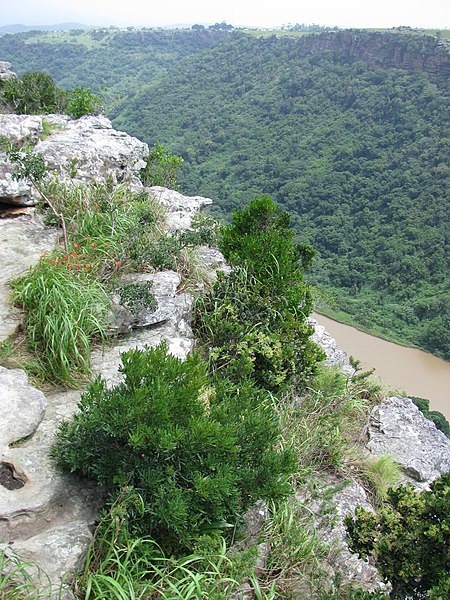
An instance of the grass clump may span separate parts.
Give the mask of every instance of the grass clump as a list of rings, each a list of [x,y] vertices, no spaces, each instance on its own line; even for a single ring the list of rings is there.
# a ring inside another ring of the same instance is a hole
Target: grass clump
[[[371,497],[375,504],[379,506],[388,498],[388,490],[398,484],[401,476],[402,470],[399,464],[389,455],[383,455],[379,457],[367,457],[360,467],[360,471],[363,482],[368,490]]]
[[[29,345],[35,354],[46,379],[53,382],[66,384],[72,386],[79,384],[80,378],[89,374],[90,346],[94,339],[105,339],[108,322],[109,301],[104,287],[86,271],[75,273],[59,260],[44,256],[29,274],[12,282],[14,301],[25,309],[26,315],[25,328]]]
[[[203,598],[218,600],[229,597],[233,589],[237,588],[239,581],[247,571],[245,564],[248,560],[241,553],[229,556],[224,538],[218,538],[216,547],[205,553],[197,552],[177,558],[165,555],[156,542],[150,537],[133,538],[130,534],[126,517],[127,505],[132,500],[128,491],[118,498],[109,512],[104,515],[95,532],[93,541],[89,549],[83,573],[74,579],[74,589],[78,597],[88,600],[103,598],[126,600],[133,598],[164,598],[168,600],[196,600]]]
[[[46,585],[41,584],[38,588],[32,574],[38,574],[45,579],[45,575],[39,570],[37,566],[23,559],[9,547],[0,549],[0,598],[3,600],[43,600],[51,597],[50,584],[47,578]]]

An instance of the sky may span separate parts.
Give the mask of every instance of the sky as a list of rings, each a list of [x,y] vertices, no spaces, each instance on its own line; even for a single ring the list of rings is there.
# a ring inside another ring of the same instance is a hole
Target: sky
[[[0,24],[49,25],[66,22],[76,22],[88,25],[105,26],[161,26],[179,24],[208,24],[225,21],[235,26],[252,26],[268,27],[291,23],[301,23],[345,27],[395,27],[401,25],[426,28],[450,28],[450,2],[446,0],[344,0],[228,0],[221,2],[210,0],[173,0],[169,2],[144,0],[22,0],[18,1],[0,0]]]

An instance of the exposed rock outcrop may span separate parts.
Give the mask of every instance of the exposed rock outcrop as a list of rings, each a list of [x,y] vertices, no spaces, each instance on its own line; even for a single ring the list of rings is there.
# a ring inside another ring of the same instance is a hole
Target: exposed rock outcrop
[[[326,331],[324,327],[319,324],[317,320],[309,317],[308,321],[314,328],[314,332],[312,336],[313,341],[320,346],[325,353],[326,357],[324,364],[328,366],[344,368],[346,361],[346,353],[338,347],[335,339]]]
[[[299,56],[305,56],[315,51],[333,51],[340,60],[354,61],[361,60],[375,66],[400,68],[411,70],[421,70],[430,73],[450,74],[450,55],[445,45],[436,38],[430,35],[410,34],[406,35],[398,32],[373,32],[361,30],[343,30],[303,36],[298,41]]]
[[[378,456],[389,453],[403,468],[410,481],[419,489],[425,487],[435,479],[444,473],[450,471],[450,440],[442,432],[438,430],[433,422],[425,418],[414,403],[409,398],[391,397],[384,400],[380,405],[375,407],[370,420],[368,448],[373,455]]]
[[[145,188],[149,194],[163,206],[167,209],[167,224],[169,233],[179,230],[186,230],[190,228],[193,215],[199,211],[201,207],[212,203],[211,199],[199,196],[190,197],[185,196],[178,192],[167,188],[156,186]]]
[[[344,482],[331,476],[320,484],[316,497],[307,503],[308,510],[314,514],[314,521],[317,534],[320,540],[329,546],[332,551],[328,559],[328,567],[330,579],[333,579],[336,574],[340,576],[343,582],[356,584],[370,591],[381,590],[385,588],[376,568],[367,561],[360,559],[357,555],[350,552],[346,542],[346,529],[343,521],[348,514],[354,516],[356,507],[360,506],[370,511],[374,510],[363,487],[354,481]],[[324,497],[329,499],[323,501]]]
[[[81,391],[74,391],[43,394],[29,385],[23,371],[0,368],[0,399],[5,407],[4,418],[0,420],[0,479],[10,487],[0,486],[0,542],[32,561],[49,577],[56,594],[62,579],[79,568],[91,536],[91,532],[103,499],[101,490],[94,484],[77,478],[57,473],[49,457],[49,451],[60,422],[67,419],[76,411]],[[92,368],[112,385],[120,381],[120,354],[131,348],[154,347],[164,340],[174,355],[184,359],[193,346],[193,337],[189,322],[192,296],[177,291],[180,281],[179,274],[170,271],[151,274],[135,274],[124,277],[124,283],[152,282],[152,290],[158,303],[158,309],[140,314],[140,322],[130,324],[128,335],[119,337],[114,345],[92,351]],[[46,228],[31,208],[31,214],[23,215],[13,220],[0,220],[1,250],[5,259],[1,277],[3,283],[1,313],[4,337],[12,334],[21,315],[13,315],[6,295],[9,278],[18,274],[38,261],[43,249],[50,250],[57,240],[57,234],[53,228]],[[210,201],[202,198],[189,199],[175,192],[176,203],[172,206],[166,201],[167,212],[179,213],[181,204],[187,207],[199,206]],[[194,209],[187,209],[186,217],[179,222],[188,227]],[[211,266],[220,259],[213,251],[210,260]],[[161,188],[160,193],[167,199],[172,194]],[[37,570],[33,576],[40,577]]]
[[[15,144],[35,144],[34,151],[42,155],[50,170],[56,173],[60,180],[76,183],[104,182],[109,181],[113,184],[125,183],[134,189],[143,189],[138,174],[145,165],[145,160],[148,155],[148,145],[125,133],[113,129],[109,120],[102,116],[86,116],[76,120],[60,115],[32,116],[31,115],[0,115],[0,134],[6,136]],[[13,177],[14,167],[3,152],[0,152],[0,202],[29,206],[37,203],[39,198],[27,179],[16,180]],[[43,130],[43,120],[50,132],[44,140],[40,140]]]
[[[16,73],[10,71],[11,63],[4,61],[0,61],[0,80],[4,80],[3,81],[11,79],[16,79],[17,77]]]

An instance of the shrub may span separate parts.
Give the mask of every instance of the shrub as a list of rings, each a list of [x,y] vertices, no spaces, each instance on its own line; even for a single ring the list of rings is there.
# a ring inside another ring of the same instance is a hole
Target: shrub
[[[99,114],[101,107],[100,98],[93,94],[89,88],[78,87],[70,91],[63,90],[56,85],[51,76],[43,72],[25,72],[21,79],[11,79],[4,82],[1,91],[4,100],[9,106],[12,111],[18,114],[41,114],[66,112],[76,118],[90,114]]]
[[[104,381],[98,379],[83,396],[72,424],[62,423],[52,455],[63,470],[80,473],[108,486],[114,497],[125,486],[134,489],[142,499],[141,505],[129,507],[130,530],[134,536],[150,535],[167,551],[180,553],[212,534],[234,526],[242,513],[255,499],[280,496],[288,492],[286,478],[292,468],[292,458],[289,452],[276,450],[279,434],[278,421],[269,397],[248,383],[239,387],[227,381],[217,381],[215,389],[211,388],[205,365],[197,354],[189,355],[184,362],[168,354],[165,344],[146,351],[132,350],[122,355],[124,382],[110,390]]]
[[[45,73],[37,71],[37,72],[25,72],[21,80],[15,79],[11,79],[6,81],[3,87],[3,96],[17,114],[30,114],[55,112],[58,104],[58,99],[61,95],[51,76]]]
[[[277,205],[268,197],[256,198],[247,209],[233,212],[233,224],[222,229],[220,247],[226,257],[235,267],[231,274],[220,276],[210,292],[198,301],[195,308],[194,329],[204,346],[209,349],[209,356],[213,370],[225,368],[236,377],[243,373],[252,376],[259,386],[275,392],[280,392],[305,383],[314,371],[317,363],[324,355],[309,338],[313,330],[306,320],[312,305],[310,288],[303,282],[303,273],[299,262],[309,263],[310,251],[294,244],[287,214],[280,212]]]
[[[144,282],[142,283],[133,283],[124,285],[119,288],[120,303],[130,309],[133,313],[137,313],[143,309],[146,308],[150,310],[155,310],[157,307],[157,302],[155,297],[152,292],[153,282]]]
[[[68,92],[67,113],[75,118],[79,118],[85,115],[95,115],[101,113],[101,105],[99,97],[91,92],[90,88],[78,87]]]
[[[145,168],[140,172],[141,181],[148,186],[160,186],[177,189],[177,178],[181,170],[184,161],[182,157],[175,155],[158,142],[156,142],[151,150],[147,159]]]
[[[450,474],[447,473],[432,483],[429,491],[418,492],[410,485],[389,490],[387,504],[374,513],[358,508],[354,519],[350,516],[345,519],[351,551],[358,553],[362,558],[375,557],[377,567],[384,579],[392,584],[391,597],[396,598],[412,597],[417,598],[434,597],[438,598],[441,591],[448,587],[448,574],[450,570],[450,555],[448,551],[448,544],[450,529],[450,518],[448,508],[450,504]]]

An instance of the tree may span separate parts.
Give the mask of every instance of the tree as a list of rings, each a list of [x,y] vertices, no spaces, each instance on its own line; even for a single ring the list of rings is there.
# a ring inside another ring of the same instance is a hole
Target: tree
[[[350,515],[345,521],[350,541],[350,549],[366,559],[371,556],[375,558],[378,569],[386,581],[392,584],[391,598],[403,598],[407,597],[420,598],[432,597],[438,599],[444,590],[448,588],[448,575],[450,571],[449,535],[450,531],[450,475],[448,472],[432,483],[429,491],[417,492],[410,484],[389,490],[387,504],[375,513],[357,507],[354,520]]]

